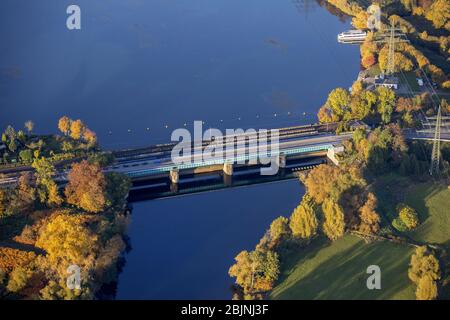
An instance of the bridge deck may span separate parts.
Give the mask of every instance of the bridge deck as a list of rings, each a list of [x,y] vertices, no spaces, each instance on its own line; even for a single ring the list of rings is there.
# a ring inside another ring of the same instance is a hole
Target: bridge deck
[[[153,175],[170,172],[174,167],[180,170],[193,169],[217,165],[222,165],[226,163],[240,164],[250,161],[255,161],[262,158],[275,157],[281,154],[288,156],[293,156],[311,153],[323,152],[324,155],[332,147],[341,145],[343,140],[349,139],[352,134],[348,133],[341,135],[324,134],[311,137],[282,140],[280,141],[278,150],[260,150],[257,145],[249,145],[238,148],[236,148],[231,156],[225,154],[218,156],[210,155],[206,156],[200,153],[180,156],[176,164],[173,162],[169,154],[163,154],[152,158],[133,160],[113,167],[108,170],[126,174],[131,177],[139,177]],[[226,143],[221,150],[226,150]]]

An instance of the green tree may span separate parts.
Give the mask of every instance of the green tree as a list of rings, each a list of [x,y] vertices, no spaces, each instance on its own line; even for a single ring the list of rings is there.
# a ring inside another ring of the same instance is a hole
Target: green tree
[[[17,134],[17,139],[23,144],[27,143],[26,142],[26,137],[25,133],[21,130],[19,130]]]
[[[374,173],[379,174],[384,172],[391,167],[392,168],[399,166],[408,149],[404,136],[400,127],[396,124],[390,124],[382,129],[379,127],[372,131],[368,139],[368,143],[365,150],[363,152],[368,169]]]
[[[7,206],[8,200],[8,194],[7,189],[3,188],[0,188],[0,218],[2,218],[8,215],[8,204]]]
[[[113,154],[109,152],[96,152],[88,157],[88,162],[91,164],[96,164],[103,168],[111,165],[114,163],[115,159]]]
[[[353,97],[351,103],[352,117],[356,119],[363,120],[375,114],[375,108],[377,100],[377,96],[371,91],[365,90],[359,93]]]
[[[40,299],[45,300],[94,300],[94,295],[90,287],[82,284],[81,289],[75,289],[73,290],[68,288],[66,283],[62,280],[58,281],[58,282],[54,280],[50,280],[46,286],[40,291]]]
[[[433,254],[429,252],[426,246],[422,246],[417,248],[414,254],[412,255],[410,265],[408,272],[409,277],[414,283],[418,284],[420,279],[426,275],[430,277],[434,281],[440,280],[440,273],[439,262]]]
[[[266,251],[256,250],[251,252],[243,251],[236,256],[235,259],[236,263],[229,269],[229,275],[236,278],[236,283],[243,289],[244,293],[252,295],[261,292],[266,292],[272,289],[274,282],[278,279],[279,273],[279,262],[278,255],[272,251]]]
[[[35,188],[33,174],[29,172],[25,172],[20,175],[18,181],[18,185],[15,191],[15,196],[11,198],[10,204],[13,208],[13,210],[24,213],[33,209],[36,198],[36,190]]]
[[[106,182],[106,191],[108,199],[107,204],[114,206],[118,206],[122,207],[125,203],[130,189],[132,185],[131,180],[128,176],[119,173],[113,172],[109,172],[105,174]]]
[[[33,159],[33,154],[31,150],[30,149],[26,149],[19,152],[19,156],[23,162],[28,163],[30,163]]]
[[[17,145],[15,139],[11,139],[8,145],[8,149],[12,152],[14,153],[17,149]]]
[[[357,128],[354,132],[352,138],[356,145],[358,145],[362,140],[366,139],[367,134],[366,133],[365,129],[361,128]]]
[[[95,213],[102,211],[107,203],[106,186],[106,179],[99,165],[95,164],[90,164],[88,161],[84,160],[79,163],[73,164],[72,168],[68,175],[68,183],[65,189],[65,194],[67,198],[67,202],[87,211]]]
[[[417,212],[412,208],[404,204],[400,204],[398,207],[399,212],[398,215],[401,220],[406,227],[410,230],[416,228],[419,223]]]
[[[333,114],[338,116],[340,120],[342,120],[349,109],[350,107],[350,103],[351,97],[348,91],[342,88],[337,88],[333,90],[330,93],[326,102],[326,105],[330,107]]]
[[[393,112],[395,105],[395,94],[393,90],[385,87],[379,87],[376,89],[378,96],[378,101],[377,110],[380,115],[383,122],[387,124],[391,121],[391,116]]]
[[[60,204],[62,200],[58,195],[56,183],[54,182],[53,177],[55,174],[55,169],[53,165],[44,157],[40,158],[35,158],[32,164],[32,166],[35,170],[36,183],[38,188],[38,192],[39,198],[42,203],[48,203],[49,205]]]

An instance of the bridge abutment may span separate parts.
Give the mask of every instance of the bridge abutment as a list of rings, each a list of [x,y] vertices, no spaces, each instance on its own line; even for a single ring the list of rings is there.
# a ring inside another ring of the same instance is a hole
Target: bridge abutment
[[[336,155],[344,151],[344,147],[342,146],[338,146],[340,147],[333,147],[329,149],[328,148],[327,154],[327,158],[337,166],[339,166],[339,161]]]
[[[277,162],[279,169],[285,169],[286,167],[286,155],[284,153],[280,153],[277,158]]]
[[[234,163],[225,162],[227,163],[224,163],[223,167],[223,171],[225,175],[232,176],[234,171],[233,164]]]

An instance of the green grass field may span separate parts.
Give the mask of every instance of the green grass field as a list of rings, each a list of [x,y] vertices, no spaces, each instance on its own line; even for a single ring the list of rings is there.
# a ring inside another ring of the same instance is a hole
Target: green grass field
[[[354,236],[347,235],[332,244],[324,239],[317,240],[285,262],[280,284],[275,287],[270,297],[272,299],[414,299],[414,287],[407,277],[408,264],[413,251],[412,247],[394,244],[386,241],[367,244],[362,240]],[[365,286],[368,275],[366,271],[368,266],[373,264],[378,265],[381,269],[381,290],[370,290]]]
[[[450,250],[450,190],[441,185],[434,185],[430,183],[421,183],[413,186],[406,195],[405,202],[418,211],[419,217],[421,223],[418,228],[409,234],[412,238],[418,241],[423,241],[429,243],[443,244]]]
[[[402,83],[405,83],[412,91],[416,92],[420,91],[420,87],[418,84],[415,73],[413,72],[406,72],[401,75],[399,80],[401,84]]]
[[[324,239],[317,239],[306,248],[291,256],[283,262],[279,285],[275,287],[270,297],[274,299],[415,299],[414,286],[407,277],[408,264],[414,250],[411,246],[400,245],[384,241],[367,244],[355,236],[347,235],[332,244]],[[383,219],[383,224],[389,224],[396,215],[395,209],[397,202],[404,202],[416,209],[419,215],[421,225],[415,230],[406,234],[415,240],[423,242],[444,244],[450,249],[450,191],[445,186],[434,184],[430,182],[419,182],[395,175],[388,175],[380,178],[374,187],[379,201],[379,209]],[[366,268],[372,264],[380,265],[382,273],[382,290],[371,290],[366,289]]]

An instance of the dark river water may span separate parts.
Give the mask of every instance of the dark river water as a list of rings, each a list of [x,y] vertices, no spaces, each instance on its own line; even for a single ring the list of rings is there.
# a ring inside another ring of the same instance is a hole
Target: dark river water
[[[350,28],[349,24],[312,1],[272,0],[35,0],[1,0],[0,8],[0,129],[11,123],[19,129],[27,119],[34,120],[37,133],[56,133],[57,119],[63,115],[84,120],[98,135],[101,145],[109,149],[142,146],[157,142],[169,142],[172,129],[192,125],[193,120],[204,120],[207,127],[230,128],[265,128],[313,122],[317,111],[331,89],[338,86],[349,87],[359,71],[359,50],[357,46],[339,45],[336,40],[337,33]],[[226,273],[235,255],[242,249],[252,249],[273,219],[280,215],[289,215],[301,198],[304,189],[295,180],[134,204],[133,221],[129,233],[133,250],[127,255],[127,263],[119,279],[117,298],[125,299],[202,298],[230,298],[229,286],[232,282]],[[66,27],[66,9],[69,4],[78,4],[81,8],[82,30],[70,32]]]

